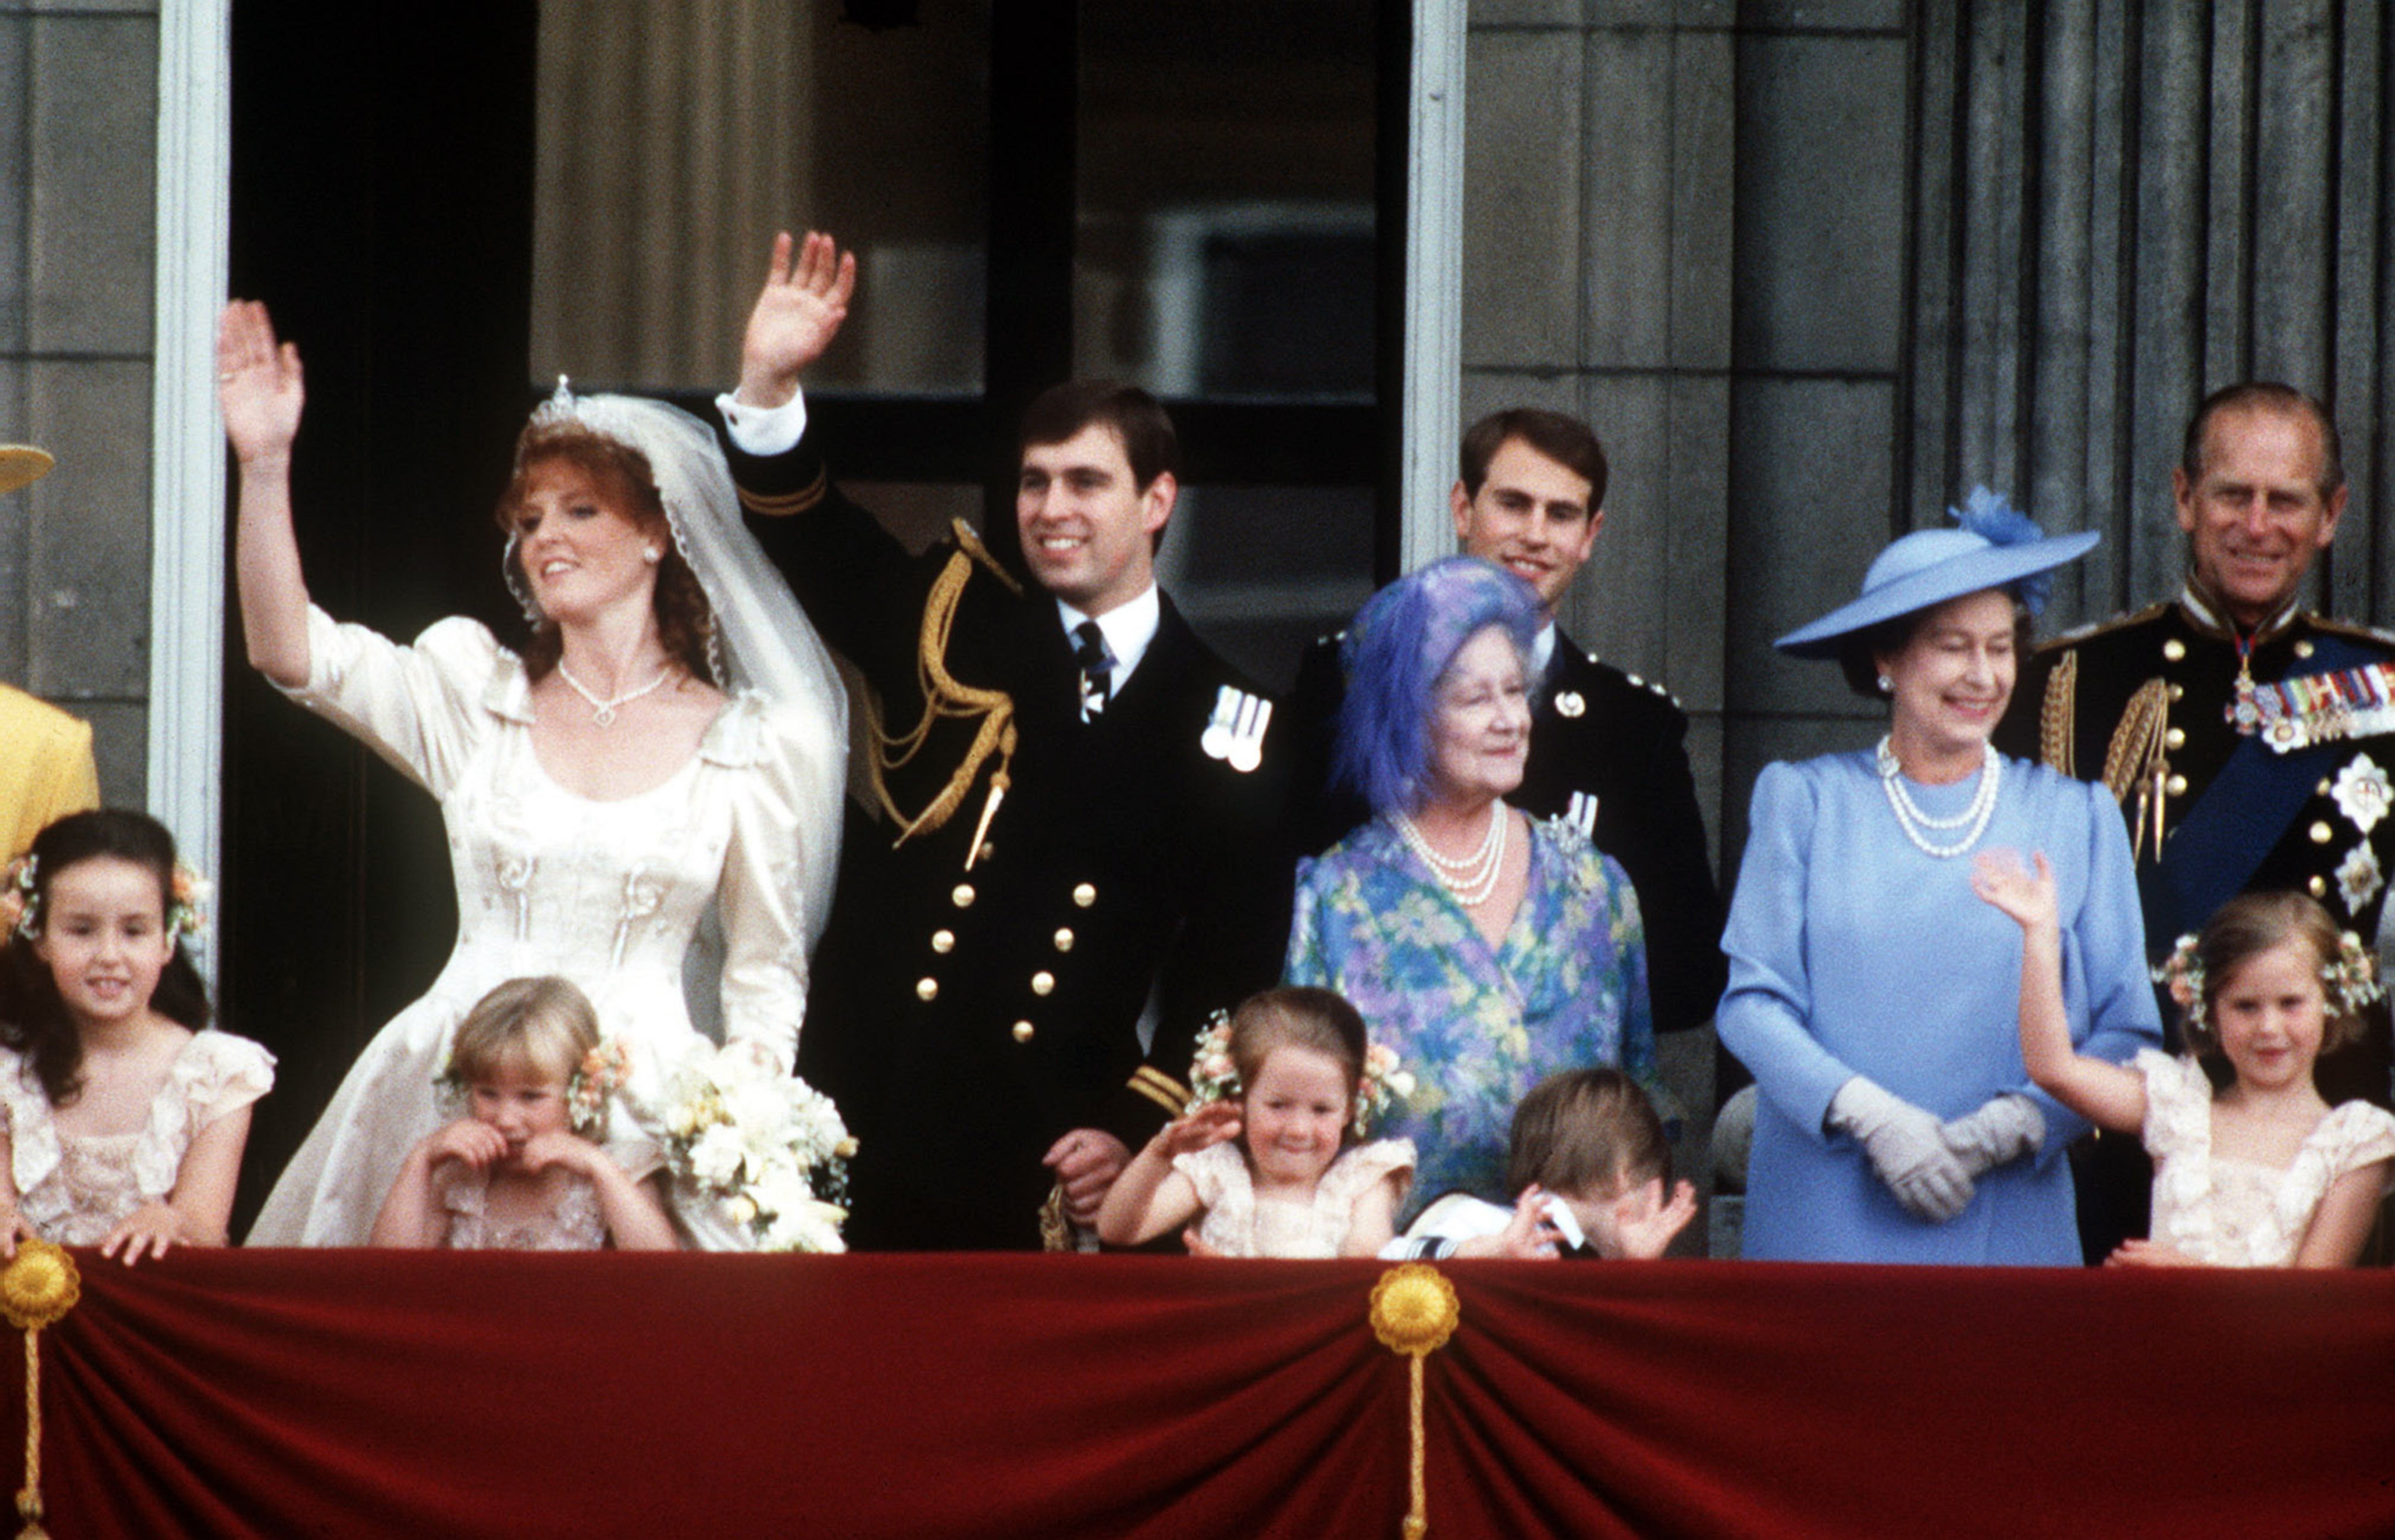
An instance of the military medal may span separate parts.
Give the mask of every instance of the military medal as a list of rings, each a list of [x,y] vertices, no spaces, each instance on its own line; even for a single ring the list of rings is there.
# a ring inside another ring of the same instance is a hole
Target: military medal
[[[2234,684],[2234,697],[2227,711],[2228,717],[2239,736],[2253,737],[2261,724],[2262,715],[2250,669],[2253,640],[2250,636],[2237,636],[2234,641],[2238,657],[2238,675]]]
[[[1237,771],[1250,774],[1262,763],[1262,743],[1273,711],[1272,702],[1226,684],[1219,688],[1216,703],[1200,738],[1200,749],[1211,758],[1223,761]]]
[[[2364,836],[2388,815],[2395,802],[2395,787],[2390,787],[2388,777],[2366,753],[2359,754],[2337,774],[2331,795],[2341,812]]]
[[[2395,732],[2395,665],[2378,663],[2349,670],[2301,676],[2253,687],[2254,702],[2263,741],[2276,752],[2284,753],[2314,744]]]
[[[2348,914],[2358,913],[2385,886],[2382,870],[2373,848],[2366,842],[2353,846],[2335,873]]]

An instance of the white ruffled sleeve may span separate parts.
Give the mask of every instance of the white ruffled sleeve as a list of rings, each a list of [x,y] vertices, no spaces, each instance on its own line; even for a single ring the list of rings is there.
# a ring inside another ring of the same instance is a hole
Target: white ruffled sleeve
[[[1405,1174],[1405,1186],[1409,1188],[1417,1153],[1410,1138],[1376,1139],[1343,1151],[1325,1174],[1317,1187],[1317,1207],[1346,1216],[1364,1195],[1394,1173]]]
[[[143,1201],[159,1200],[170,1195],[179,1178],[182,1161],[198,1133],[232,1112],[251,1105],[271,1089],[275,1059],[260,1043],[213,1029],[197,1033],[179,1056],[151,1108],[151,1117],[133,1153],[136,1185]]]
[[[2310,1142],[2322,1149],[2329,1169],[2327,1182],[2332,1183],[2354,1170],[2379,1162],[2395,1161],[2395,1113],[2363,1101],[2356,1100],[2339,1104],[2326,1116]],[[2390,1168],[2383,1189],[2395,1187],[2395,1168]]]
[[[460,767],[489,725],[494,706],[530,715],[520,661],[476,621],[454,617],[437,622],[404,647],[363,626],[337,622],[311,604],[309,614],[310,679],[304,687],[284,692],[289,697],[367,744],[395,767],[438,797],[445,796]]]
[[[725,751],[734,768],[732,832],[719,894],[725,945],[721,990],[726,1040],[755,1042],[786,1069],[793,1061],[804,1007],[809,951],[820,933],[838,861],[846,747],[834,741],[830,724],[816,713],[741,697],[734,707],[744,717]]]
[[[2212,1088],[2202,1068],[2192,1057],[2176,1057],[2154,1049],[2139,1049],[2130,1065],[2145,1078],[2147,1107],[2141,1135],[2146,1151],[2158,1162],[2179,1156],[2207,1154],[2210,1147]]]
[[[11,1049],[0,1048],[0,1131],[6,1131],[11,1144],[11,1174],[20,1204],[58,1166],[62,1154],[47,1098],[26,1061]]]

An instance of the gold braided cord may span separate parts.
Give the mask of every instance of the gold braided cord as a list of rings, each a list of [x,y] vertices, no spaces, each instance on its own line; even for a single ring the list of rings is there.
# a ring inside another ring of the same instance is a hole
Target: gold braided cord
[[[2075,690],[2079,658],[2076,650],[2064,652],[2049,675],[2042,703],[2041,721],[2041,759],[2044,764],[2064,776],[2075,778]]]
[[[1369,1318],[1377,1338],[1387,1348],[1409,1358],[1409,1510],[1402,1524],[1403,1540],[1422,1540],[1428,1526],[1425,1465],[1423,1359],[1447,1343],[1460,1322],[1460,1308],[1454,1287],[1436,1268],[1422,1262],[1405,1263],[1383,1274],[1371,1290]]]
[[[41,1330],[63,1318],[79,1300],[79,1275],[73,1260],[60,1246],[31,1238],[20,1241],[16,1256],[0,1275],[0,1314],[24,1334],[26,1439],[25,1482],[17,1494],[16,1507],[22,1522],[18,1540],[46,1540],[40,1488],[40,1458],[39,1338]]]
[[[2167,724],[2168,692],[2166,681],[2157,678],[2149,680],[2130,697],[2109,744],[2102,774],[2103,781],[2118,799],[2124,798],[2131,788],[2150,777],[2164,757],[2164,738]]]
[[[918,649],[918,683],[925,702],[922,717],[905,734],[892,734],[885,725],[878,700],[867,701],[867,726],[874,750],[870,777],[877,802],[900,830],[893,845],[942,828],[958,810],[984,766],[994,755],[999,761],[989,778],[993,805],[1011,783],[1010,769],[1017,740],[1012,699],[1006,691],[968,686],[948,671],[945,661],[964,590],[978,561],[1005,581],[1006,577],[959,525],[959,545],[934,581],[924,608]],[[920,813],[910,816],[898,807],[889,790],[888,776],[907,764],[923,747],[938,721],[980,718],[972,744],[946,785]]]

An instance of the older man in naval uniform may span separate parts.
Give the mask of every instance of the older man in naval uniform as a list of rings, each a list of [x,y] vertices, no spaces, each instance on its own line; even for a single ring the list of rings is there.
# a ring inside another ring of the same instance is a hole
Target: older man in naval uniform
[[[1016,509],[1024,567],[996,559],[966,526],[915,556],[830,485],[805,431],[797,378],[838,330],[853,281],[853,261],[813,234],[798,253],[784,235],[748,326],[739,390],[721,399],[748,522],[824,636],[864,676],[871,816],[852,812],[832,913],[815,957],[798,1066],[841,1106],[861,1146],[853,1171],[851,1240],[866,1248],[941,1249],[1071,1247],[1130,1155],[1188,1099],[1183,1079],[1206,1016],[1276,981],[1290,923],[1291,861],[1278,822],[1283,798],[1267,701],[1197,637],[1156,583],[1152,561],[1177,495],[1172,425],[1145,392],[1095,381],[1062,385],[1034,401],[1022,424]]]
[[[2137,856],[2150,954],[2165,957],[2177,936],[2199,929],[2222,902],[2244,890],[2307,891],[2367,944],[2376,935],[2395,863],[2395,637],[2304,611],[2298,592],[2316,555],[2330,547],[2348,499],[2338,431],[2322,402],[2283,384],[2245,381],[2213,393],[2192,417],[2171,484],[2177,521],[2189,537],[2190,567],[2176,598],[2058,639],[2039,650],[2025,669],[1998,743],[2078,777],[2103,781],[2120,801]],[[2318,1079],[2331,1101],[2361,1095],[2384,1104],[2388,1095],[2387,1018],[2382,1007],[2361,1045],[2322,1060]],[[2124,1233],[2142,1234],[2143,1184],[2127,1175],[2110,1179],[2134,1209],[2105,1225],[2106,1195],[2082,1194],[2091,1260]],[[2106,1148],[2102,1163],[2142,1167],[2134,1151]]]
[[[1462,551],[1505,566],[1533,586],[1546,613],[1532,659],[1533,724],[1523,784],[1508,801],[1536,816],[1569,817],[1623,867],[1637,895],[1647,939],[1653,1018],[1659,1032],[1695,1028],[1710,1019],[1725,985],[1720,905],[1686,747],[1687,717],[1665,688],[1598,661],[1559,630],[1555,609],[1590,555],[1604,520],[1608,465],[1597,436],[1581,421],[1552,411],[1518,406],[1483,418],[1463,437],[1449,508]],[[1303,658],[1290,704],[1304,762],[1293,774],[1301,843],[1321,850],[1369,815],[1358,799],[1324,790],[1332,726],[1344,689],[1337,635],[1317,639]]]

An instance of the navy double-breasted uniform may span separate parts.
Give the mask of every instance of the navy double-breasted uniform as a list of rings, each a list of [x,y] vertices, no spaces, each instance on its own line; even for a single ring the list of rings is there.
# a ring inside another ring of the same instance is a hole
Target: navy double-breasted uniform
[[[870,698],[865,733],[870,814],[853,803],[833,911],[814,961],[798,1067],[840,1106],[861,1147],[852,1170],[852,1241],[867,1248],[1030,1247],[1055,1239],[1046,1149],[1070,1128],[1102,1127],[1135,1148],[1186,1100],[1184,1080],[1204,1017],[1276,981],[1289,926],[1292,865],[1277,822],[1283,789],[1269,734],[1254,734],[1256,692],[1202,643],[1165,599],[1156,637],[1101,714],[1082,721],[1078,671],[1054,598],[991,558],[965,525],[916,558],[827,482],[820,458],[804,445],[771,459],[731,454],[751,525],[828,643],[861,672]],[[1149,1009],[1156,1023],[1151,1055],[1137,1031]]]
[[[1594,659],[1558,630],[1547,669],[1532,693],[1533,722],[1523,785],[1505,800],[1535,816],[1570,818],[1624,868],[1636,893],[1646,936],[1653,1018],[1658,1032],[1694,1029],[1711,1018],[1726,983],[1721,907],[1686,747],[1687,715],[1665,689]],[[1318,639],[1303,657],[1290,707],[1300,741],[1292,780],[1299,801],[1294,816],[1298,843],[1319,851],[1370,815],[1358,797],[1326,790],[1333,724],[1345,691],[1338,634]]]

